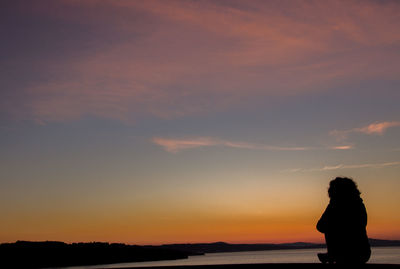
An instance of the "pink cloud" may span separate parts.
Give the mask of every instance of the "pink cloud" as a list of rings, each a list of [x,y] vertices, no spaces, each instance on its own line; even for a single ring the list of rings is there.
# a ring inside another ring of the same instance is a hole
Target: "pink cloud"
[[[351,149],[351,146],[322,147],[291,147],[275,146],[262,144],[252,143],[237,141],[232,141],[215,138],[207,137],[199,137],[179,139],[164,138],[158,137],[153,137],[152,142],[162,147],[167,151],[172,153],[176,153],[182,150],[189,149],[204,147],[217,146],[221,146],[233,148],[244,149],[256,150],[277,151],[303,151],[308,150],[329,149],[344,150]]]
[[[400,122],[398,121],[387,121],[383,122],[376,122],[363,127],[350,129],[348,130],[334,130],[329,133],[334,136],[339,140],[343,140],[347,139],[348,135],[352,133],[362,133],[370,135],[383,135],[386,131],[387,129],[395,127],[400,126]]]
[[[261,150],[284,151],[299,151],[311,149],[307,147],[285,147],[273,146],[243,142],[231,141],[214,138],[206,137],[201,137],[182,139],[171,139],[155,137],[151,140],[156,144],[162,146],[166,151],[174,153],[178,152],[185,149],[204,147],[211,146],[222,146],[234,148],[247,149]]]
[[[342,150],[346,150],[355,148],[352,146],[354,145],[343,145],[341,146],[335,146],[331,147],[331,149]]]
[[[156,144],[162,146],[166,151],[170,152],[175,153],[181,150],[200,147],[208,146],[212,146],[220,144],[220,142],[208,137],[203,137],[188,139],[168,139],[157,137],[156,137],[151,140]]]
[[[382,135],[388,128],[400,126],[400,122],[396,121],[391,121],[393,122],[381,122],[373,123],[365,127],[355,129],[355,131],[360,132],[367,134],[375,134]]]

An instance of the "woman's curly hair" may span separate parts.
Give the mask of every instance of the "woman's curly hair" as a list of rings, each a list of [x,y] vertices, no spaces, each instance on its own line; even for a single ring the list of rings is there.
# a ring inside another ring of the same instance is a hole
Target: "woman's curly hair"
[[[331,199],[338,200],[346,200],[350,199],[359,198],[361,193],[358,189],[357,185],[351,178],[343,177],[337,177],[331,181],[329,185],[328,194]]]

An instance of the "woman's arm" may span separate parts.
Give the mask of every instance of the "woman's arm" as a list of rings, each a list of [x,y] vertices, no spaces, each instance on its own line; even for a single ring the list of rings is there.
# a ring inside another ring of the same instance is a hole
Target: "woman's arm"
[[[319,221],[318,222],[316,227],[318,231],[322,233],[326,233],[329,221],[328,221],[331,209],[330,210],[330,205],[328,205],[321,217]]]

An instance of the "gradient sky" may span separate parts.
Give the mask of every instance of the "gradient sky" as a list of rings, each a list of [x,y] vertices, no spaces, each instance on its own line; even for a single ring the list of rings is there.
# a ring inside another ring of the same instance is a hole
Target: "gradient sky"
[[[0,3],[0,205],[0,243],[21,240],[102,241],[147,244],[227,241],[232,243],[324,241],[314,226],[328,202],[327,189],[329,181],[336,176],[352,176],[358,184],[369,214],[368,235],[373,238],[400,239],[400,1],[296,1],[218,0],[212,1],[56,0],[9,0]]]

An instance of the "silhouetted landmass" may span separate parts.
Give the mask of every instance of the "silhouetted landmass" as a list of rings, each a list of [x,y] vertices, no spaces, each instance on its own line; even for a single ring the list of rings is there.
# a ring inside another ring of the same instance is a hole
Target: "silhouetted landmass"
[[[0,268],[36,268],[83,265],[108,264],[112,263],[133,262],[181,259],[187,258],[190,253],[187,251],[177,250],[173,250],[163,247],[155,247],[131,245],[102,243],[78,243],[68,244],[61,242],[45,241],[47,242],[36,242],[18,241],[15,243],[5,243],[0,245]]]
[[[103,264],[133,262],[184,259],[192,255],[200,255],[206,253],[228,252],[251,251],[295,249],[325,248],[324,244],[305,243],[301,242],[281,244],[231,244],[222,242],[210,243],[186,244],[168,244],[160,246],[144,246],[120,244],[98,243],[76,243],[68,244],[61,242],[48,241],[44,242],[38,242],[18,241],[15,243],[8,243],[0,244],[0,268],[37,268]],[[400,240],[388,240],[370,239],[371,246],[379,247],[390,246],[400,246]],[[236,268],[235,265],[228,265],[220,268]],[[274,265],[268,264],[267,268],[278,268]]]
[[[171,249],[186,251],[201,253],[207,253],[230,252],[251,251],[274,250],[293,249],[316,248],[320,248],[326,246],[323,244],[318,244],[298,242],[297,243],[277,244],[231,244],[223,242],[217,242],[213,243],[206,243],[184,244],[172,244],[162,245],[165,247]]]
[[[168,244],[163,246],[169,249],[173,249],[177,250],[193,252],[198,253],[207,253],[230,252],[251,251],[274,250],[297,249],[325,248],[327,246],[324,244],[320,244],[301,242],[292,243],[276,244],[231,244],[223,242],[218,242],[214,243],[207,243],[185,244]],[[369,239],[370,245],[375,247],[390,246],[400,246],[400,240],[391,240]]]
[[[386,247],[395,246],[400,246],[400,240],[390,240],[372,239],[370,237],[369,241],[371,246],[378,247],[383,247],[388,246]]]

